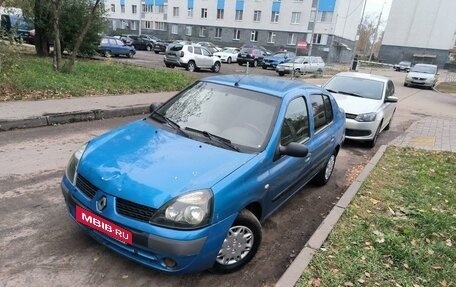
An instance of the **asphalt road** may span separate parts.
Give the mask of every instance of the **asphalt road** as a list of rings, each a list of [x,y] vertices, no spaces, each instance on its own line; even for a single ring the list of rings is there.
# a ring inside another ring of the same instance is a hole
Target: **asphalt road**
[[[137,119],[131,117],[6,132],[0,133],[0,283],[5,286],[163,286],[273,286],[343,192],[373,155],[376,149],[369,149],[358,143],[346,142],[338,157],[334,174],[327,186],[320,188],[309,186],[298,193],[264,224],[264,241],[255,259],[239,272],[223,276],[203,272],[198,274],[178,276],[170,276],[156,272],[126,259],[100,245],[83,233],[68,216],[59,185],[63,171],[72,152],[83,142],[116,126]],[[456,96],[443,95],[431,90],[404,88],[402,82],[405,74],[384,69],[373,72],[392,77],[396,85],[396,92],[399,98],[397,111],[391,129],[380,135],[378,145],[386,144],[402,133],[412,122],[428,115],[435,116],[456,117]],[[309,78],[304,80],[319,84],[326,80]],[[140,55],[155,57],[153,53],[139,52],[137,61]],[[229,68],[238,69],[238,65],[232,63]],[[256,71],[271,73],[260,68]],[[211,73],[201,72],[206,75]]]

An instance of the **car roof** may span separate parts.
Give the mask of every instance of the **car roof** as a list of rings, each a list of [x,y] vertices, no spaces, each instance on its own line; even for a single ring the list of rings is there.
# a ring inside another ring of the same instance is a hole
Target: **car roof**
[[[341,72],[335,75],[336,76],[343,76],[348,77],[359,78],[375,80],[385,82],[389,81],[389,78],[383,76],[370,74],[366,73],[352,72]]]
[[[319,87],[309,84],[298,81],[292,81],[292,80],[275,77],[259,75],[222,75],[218,76],[212,76],[201,79],[203,81],[226,85],[231,86],[235,86],[246,89],[258,92],[261,92],[272,95],[282,98],[291,91],[296,89],[309,88],[315,88],[320,89]]]

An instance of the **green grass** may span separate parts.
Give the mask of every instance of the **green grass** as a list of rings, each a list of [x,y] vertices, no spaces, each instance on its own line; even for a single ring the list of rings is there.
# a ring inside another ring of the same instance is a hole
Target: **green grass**
[[[160,69],[138,67],[117,63],[111,60],[106,61],[94,60],[77,60],[72,73],[58,73],[52,70],[52,58],[40,58],[36,56],[27,54],[20,54],[15,64],[6,71],[0,79],[0,101],[31,99],[60,98],[75,97],[91,95],[126,94],[130,93],[147,92],[172,91],[179,90],[191,83],[192,79],[182,73]]]
[[[309,266],[302,275],[296,286],[456,286],[456,210],[456,153],[444,152],[430,152],[418,150],[390,147],[386,152],[336,226],[321,249],[312,260]]]

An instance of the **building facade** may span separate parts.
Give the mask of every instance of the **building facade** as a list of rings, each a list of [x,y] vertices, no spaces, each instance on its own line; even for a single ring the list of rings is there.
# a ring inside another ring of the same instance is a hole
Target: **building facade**
[[[383,39],[379,54],[379,59],[388,63],[396,63],[402,60],[406,60],[415,63],[427,63],[436,64],[441,68],[449,59],[450,51],[455,48],[456,22],[455,14],[456,12],[456,0],[394,0],[392,4]]]
[[[329,62],[348,62],[351,58],[358,25],[361,17],[364,0],[105,0],[104,5],[107,10],[111,33],[118,33],[147,34],[170,40],[179,39],[195,41],[209,41],[221,46],[233,46],[238,47],[247,43],[251,43],[263,46],[272,51],[277,51],[280,47],[292,51],[296,50],[300,54],[307,54],[312,42],[312,55],[321,56]]]

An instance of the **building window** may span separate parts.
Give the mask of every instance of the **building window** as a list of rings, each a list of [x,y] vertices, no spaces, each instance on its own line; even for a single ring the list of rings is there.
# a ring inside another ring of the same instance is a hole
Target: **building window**
[[[222,28],[216,28],[215,33],[215,38],[221,38],[222,36]]]
[[[254,13],[253,21],[258,22],[261,20],[261,11],[259,10],[255,10]]]
[[[310,18],[309,22],[315,22],[316,15],[315,11],[311,11]]]
[[[137,30],[137,26],[136,23],[138,22],[134,21],[130,21],[130,24],[131,30]]]
[[[316,44],[320,44],[321,43],[322,35],[320,34],[314,34],[313,37],[312,43]]]
[[[121,13],[125,13],[125,5],[121,5]]]
[[[224,17],[224,9],[217,9],[217,19],[223,19]]]
[[[158,13],[162,13],[163,14],[165,10],[165,6],[163,5],[159,5],[158,8]]]
[[[186,34],[187,36],[191,36],[192,34],[192,27],[190,26],[186,26]]]
[[[256,30],[252,30],[251,32],[250,41],[254,42],[258,41],[258,31]]]
[[[201,18],[207,18],[207,8],[202,8],[201,11]]]
[[[205,26],[201,26],[200,29],[199,33],[199,37],[206,37],[207,32],[207,28]]]
[[[178,25],[172,25],[171,28],[171,33],[174,34],[178,34]]]
[[[155,26],[155,30],[160,30],[164,31],[165,29],[165,24],[164,22],[160,22],[156,21],[158,22],[154,22]]]
[[[148,29],[152,29],[152,23],[154,22],[150,21],[143,21],[142,24],[143,24],[143,28]]]
[[[240,31],[239,29],[235,29],[234,32],[233,40],[240,40]]]
[[[332,21],[332,17],[333,13],[331,12],[318,12],[317,21],[322,22],[330,22]]]
[[[269,32],[268,34],[268,38],[267,42],[270,43],[275,43],[276,33],[274,32]]]
[[[297,39],[297,35],[294,33],[288,33],[287,44],[288,45],[296,45]]]
[[[121,20],[121,29],[127,29],[125,28],[129,26],[128,25],[127,21],[123,20]]]
[[[292,12],[292,15],[291,24],[300,24],[300,22],[301,12]]]
[[[312,8],[317,8],[317,6],[318,0],[312,0]]]
[[[117,27],[116,22],[116,20],[113,20],[112,23],[112,29],[115,31]]]
[[[178,17],[179,15],[179,7],[173,7],[173,15],[174,17]]]
[[[273,11],[271,15],[271,22],[276,23],[278,22],[279,18],[279,12],[275,11]]]
[[[132,5],[132,14],[136,14],[137,12],[137,5]]]
[[[115,12],[115,4],[111,4],[111,12]]]
[[[147,13],[152,13],[153,11],[153,5],[142,4],[142,12]]]
[[[193,16],[193,8],[188,8],[187,15],[188,17],[192,18]]]
[[[236,10],[235,19],[235,20],[240,21],[242,20],[243,16],[243,10]]]

